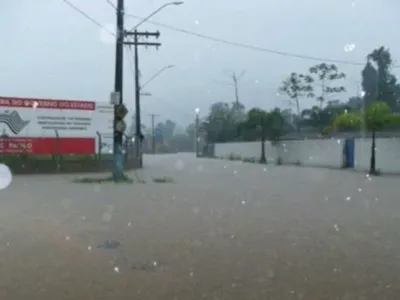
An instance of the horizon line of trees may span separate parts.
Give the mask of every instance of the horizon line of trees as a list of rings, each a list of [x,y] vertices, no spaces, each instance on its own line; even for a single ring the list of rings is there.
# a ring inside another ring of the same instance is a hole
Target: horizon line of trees
[[[310,67],[306,74],[292,72],[284,81],[279,88],[280,93],[287,96],[296,109],[295,113],[290,109],[275,108],[270,110],[254,107],[246,111],[241,103],[234,103],[218,102],[211,105],[209,114],[205,117],[201,124],[201,129],[207,143],[261,140],[261,153],[260,162],[265,163],[265,154],[264,141],[278,142],[284,134],[298,132],[315,132],[323,136],[337,132],[355,130],[367,130],[372,132],[371,161],[370,172],[376,174],[375,165],[375,132],[381,130],[396,130],[400,128],[400,119],[398,115],[400,111],[400,84],[392,71],[394,63],[389,50],[383,46],[374,50],[366,56],[367,62],[361,73],[361,84],[362,90],[360,94],[345,101],[340,100],[341,96],[346,90],[342,84],[346,76],[335,64],[321,63]],[[315,99],[317,104],[307,109],[301,109],[302,99]]]

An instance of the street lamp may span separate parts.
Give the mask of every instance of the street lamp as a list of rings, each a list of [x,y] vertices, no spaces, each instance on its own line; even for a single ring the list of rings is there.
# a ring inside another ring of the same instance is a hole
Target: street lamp
[[[196,140],[195,141],[195,145],[196,157],[199,157],[199,116],[200,110],[201,109],[197,108],[195,110],[196,117],[195,124],[195,136]]]
[[[142,89],[151,82],[155,79],[162,73],[168,69],[170,69],[176,66],[173,65],[169,65],[164,67],[158,71],[149,79],[142,85],[141,84],[140,89]]]
[[[181,1],[171,1],[173,2],[168,2],[163,5],[156,10],[141,21],[130,30],[130,31],[134,31],[136,29],[142,24],[147,21],[153,16],[163,9],[168,6],[175,5],[181,5],[185,2]]]

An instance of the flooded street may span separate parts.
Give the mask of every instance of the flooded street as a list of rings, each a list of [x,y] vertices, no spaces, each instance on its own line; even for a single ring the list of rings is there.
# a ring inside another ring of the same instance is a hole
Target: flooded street
[[[115,299],[173,300],[184,299],[239,300],[247,299],[368,300],[395,300],[400,290],[400,202],[397,194],[399,177],[368,177],[364,174],[335,170],[269,166],[217,160],[196,160],[192,155],[180,154],[146,157],[145,169],[136,173],[148,184],[118,185],[75,184],[70,181],[73,176],[21,176],[14,178],[12,185],[0,193],[0,299],[71,299]],[[153,183],[151,177],[172,177],[174,183]]]

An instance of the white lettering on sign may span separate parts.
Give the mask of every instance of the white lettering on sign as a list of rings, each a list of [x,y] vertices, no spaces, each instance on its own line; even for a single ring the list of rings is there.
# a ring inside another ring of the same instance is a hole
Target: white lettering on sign
[[[100,149],[98,141],[100,135],[102,142],[109,141],[112,146],[113,132],[114,107],[106,103],[97,103],[93,101],[60,100],[48,99],[27,98],[5,97],[0,97],[0,135],[6,136],[14,140],[6,139],[4,140],[0,138],[0,149],[5,153],[35,153],[42,150],[43,141],[38,141],[38,137],[53,138],[57,136],[61,138],[94,138],[96,141],[96,152]],[[31,139],[36,141],[32,144],[28,144]],[[52,148],[57,148],[57,145]]]
[[[0,97],[0,106],[13,107],[31,107],[49,109],[60,109],[83,110],[88,110],[92,111],[96,109],[96,102],[92,101],[86,101],[64,100],[41,99],[27,98],[20,98]]]

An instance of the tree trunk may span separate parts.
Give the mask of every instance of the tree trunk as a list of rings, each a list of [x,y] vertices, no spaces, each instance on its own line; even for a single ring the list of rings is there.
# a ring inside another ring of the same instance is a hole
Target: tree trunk
[[[296,99],[296,104],[298,119],[296,121],[296,128],[297,132],[300,132],[300,124],[302,117],[301,119],[301,114],[299,100],[297,96]]]
[[[372,175],[376,174],[376,152],[375,150],[376,146],[375,129],[372,129],[372,134],[371,151],[370,165],[370,169],[369,173]]]
[[[261,154],[260,163],[265,164],[267,163],[265,152],[265,139],[262,135],[261,142]]]

